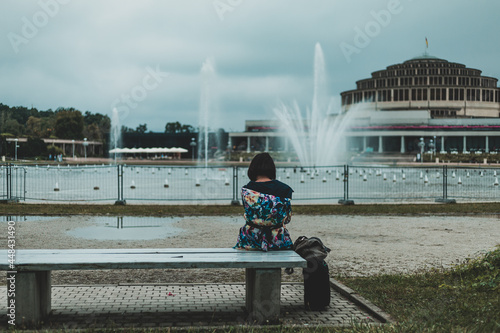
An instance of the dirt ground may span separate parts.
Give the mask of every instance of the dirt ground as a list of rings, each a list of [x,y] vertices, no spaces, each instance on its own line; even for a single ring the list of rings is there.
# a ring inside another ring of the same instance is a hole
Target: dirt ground
[[[331,250],[327,260],[331,276],[363,276],[385,273],[410,273],[433,267],[447,267],[489,250],[500,244],[500,222],[497,216],[467,216],[461,217],[435,216],[415,217],[393,216],[311,216],[299,215],[293,217],[288,227],[293,239],[303,235],[320,237]],[[98,225],[96,216],[49,217],[41,221],[16,221],[16,249],[83,248],[149,248],[230,247],[234,246],[239,227],[243,224],[242,216],[222,217],[180,217],[171,222],[173,233],[169,236],[160,235],[158,239],[143,240],[105,239],[107,235],[95,235],[101,240],[76,237],[75,230],[79,228],[92,228]],[[231,282],[244,281],[244,271],[239,269],[181,269],[175,270],[117,270],[95,271],[57,271],[52,274],[53,284],[169,283],[174,282],[190,283]],[[0,247],[7,249],[7,222],[0,222],[3,231],[0,240]],[[290,275],[284,274],[283,279],[287,281],[300,281],[301,271]]]

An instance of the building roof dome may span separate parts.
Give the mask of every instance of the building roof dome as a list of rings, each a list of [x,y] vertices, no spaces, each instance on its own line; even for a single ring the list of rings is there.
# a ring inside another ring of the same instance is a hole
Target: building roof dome
[[[443,62],[448,62],[447,60],[436,57],[431,55],[426,52],[423,54],[410,59],[410,60],[405,61],[405,63],[412,62],[424,61]]]

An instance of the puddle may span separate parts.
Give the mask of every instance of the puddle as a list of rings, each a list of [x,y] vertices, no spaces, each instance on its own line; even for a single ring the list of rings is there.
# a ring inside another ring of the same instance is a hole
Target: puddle
[[[85,222],[83,226],[65,230],[66,235],[79,239],[94,240],[102,241],[107,240],[113,241],[140,240],[150,240],[170,238],[179,235],[186,231],[182,227],[183,220],[188,218],[180,217],[146,217],[126,216],[122,217],[94,216],[79,216],[84,218]],[[9,221],[24,222],[39,224],[49,223],[63,219],[71,220],[77,216],[0,216],[0,223]],[[221,222],[230,225],[242,224],[242,217],[216,217],[217,222]],[[193,216],[188,219],[193,221]]]
[[[177,218],[136,217],[95,217],[95,221],[92,220],[93,226],[77,228],[67,231],[67,234],[76,238],[80,238],[92,240],[145,240],[162,239],[179,235],[185,230],[172,225],[180,220]]]

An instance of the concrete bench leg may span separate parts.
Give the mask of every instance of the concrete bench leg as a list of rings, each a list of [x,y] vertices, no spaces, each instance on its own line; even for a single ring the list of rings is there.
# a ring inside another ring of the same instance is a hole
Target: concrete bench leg
[[[281,269],[256,269],[246,268],[246,307],[249,314],[249,319],[253,322],[260,324],[264,324],[268,323],[273,324],[278,323],[280,315],[281,274]]]
[[[37,272],[18,272],[15,276],[15,311],[16,327],[33,327],[39,325],[49,314],[51,310],[51,271],[39,271]],[[10,298],[7,299],[10,305]]]

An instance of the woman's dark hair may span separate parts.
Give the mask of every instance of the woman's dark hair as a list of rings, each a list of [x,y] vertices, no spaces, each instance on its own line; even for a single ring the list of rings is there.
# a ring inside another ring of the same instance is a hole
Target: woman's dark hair
[[[251,181],[256,181],[258,176],[266,176],[272,180],[276,179],[276,168],[273,160],[271,156],[267,153],[260,153],[255,156],[252,160],[249,167],[247,174]]]

